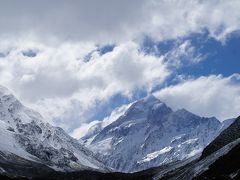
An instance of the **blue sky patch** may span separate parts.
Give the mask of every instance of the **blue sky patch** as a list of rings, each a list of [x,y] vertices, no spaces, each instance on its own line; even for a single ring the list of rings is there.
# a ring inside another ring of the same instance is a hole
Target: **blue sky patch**
[[[149,38],[146,37],[143,43],[142,48],[143,51],[148,54],[153,54],[158,56],[166,54],[182,42],[189,40],[191,44],[204,58],[203,60],[196,64],[188,65],[176,70],[176,74],[190,75],[195,77],[202,76],[206,76],[212,74],[221,74],[224,76],[228,76],[234,73],[239,73],[240,63],[240,36],[238,33],[234,34],[228,38],[225,44],[221,43],[221,42],[209,37],[207,32],[201,34],[197,33],[181,39],[175,40],[170,40],[162,42],[154,42]]]
[[[217,75],[221,74],[224,76],[229,76],[235,73],[239,73],[240,69],[240,36],[236,34],[229,37],[225,44],[221,43],[221,42],[209,37],[208,32],[204,32],[206,33],[200,34],[196,33],[184,38],[176,40],[171,40],[160,42],[153,42],[150,38],[146,37],[142,44],[141,49],[144,53],[159,56],[167,53],[178,46],[178,45],[187,40],[191,41],[191,45],[205,58],[198,63],[183,66],[180,68],[175,70],[175,73],[170,76],[163,84],[154,86],[152,93],[170,85],[175,85],[179,82],[178,75],[186,77],[190,76],[191,77],[207,76],[213,74]],[[95,110],[96,113],[93,115],[92,120],[97,119],[102,119],[111,113],[113,109],[123,104],[126,104],[144,97],[148,94],[146,91],[138,90],[134,92],[131,100],[119,94],[114,96],[106,103],[98,103],[100,104]],[[112,49],[108,47],[104,47],[102,51],[105,53],[111,51]]]
[[[36,57],[37,55],[37,51],[30,49],[28,50],[26,50],[22,51],[23,56],[30,57]]]

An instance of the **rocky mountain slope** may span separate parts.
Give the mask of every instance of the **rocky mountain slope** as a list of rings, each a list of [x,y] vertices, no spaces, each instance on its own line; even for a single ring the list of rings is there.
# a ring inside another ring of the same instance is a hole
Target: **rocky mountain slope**
[[[240,141],[240,118],[233,120],[227,120],[221,124],[215,117],[209,118],[200,117],[191,113],[184,109],[174,111],[164,103],[151,95],[145,98],[126,106],[111,117],[105,121],[96,123],[90,130],[80,141],[86,144],[84,146],[64,132],[61,128],[51,126],[50,124],[45,123],[41,115],[22,105],[6,88],[0,87],[0,135],[1,139],[0,148],[0,178],[5,178],[9,177],[14,178],[24,177],[34,179],[107,179],[195,179],[227,178],[238,179],[240,175],[239,157]],[[108,173],[108,166],[114,171],[123,171]],[[125,172],[136,172],[134,173],[123,173]],[[112,117],[116,117],[115,121]]]
[[[93,133],[91,132],[81,139],[81,142],[84,142],[86,146],[96,153],[102,162],[116,171],[131,172],[143,170],[151,167],[158,166],[172,162],[189,158],[201,152],[205,146],[209,143],[218,135],[223,126],[215,117],[209,118],[200,117],[191,113],[184,109],[174,111],[164,103],[151,95],[134,103],[126,110],[124,114],[97,133]]]
[[[238,143],[235,147],[230,150],[227,154],[219,158],[213,163],[208,167],[208,169],[196,177],[195,179],[236,179],[236,180],[240,179],[240,143]]]
[[[179,161],[172,162],[161,166],[134,173],[119,173],[115,172],[109,173],[104,173],[93,171],[88,171],[62,172],[47,172],[41,176],[36,177],[32,179],[85,179],[104,180],[108,179],[125,180],[134,180],[145,179],[143,180],[152,179],[156,180],[158,179],[165,180],[163,179],[172,180],[176,180],[180,179],[185,180],[194,179],[198,180],[199,179],[239,179],[240,175],[240,162],[239,158],[240,152],[240,138],[234,140],[220,148],[219,149],[203,158],[200,158],[200,155],[195,155],[194,157]],[[224,132],[230,132],[227,128]],[[219,137],[215,138],[219,140]],[[228,134],[222,133],[226,135]]]
[[[205,148],[202,154],[202,158],[206,157],[207,156],[221,148],[227,144],[228,144],[234,141],[239,138],[240,138],[240,117],[239,117],[226,129],[220,133],[221,134]]]
[[[1,139],[0,146],[0,162],[4,164],[5,161],[6,166],[1,166],[0,173],[6,173],[12,169],[8,169],[7,162],[4,159],[12,160],[8,163],[14,162],[25,161],[27,165],[30,161],[34,164],[42,164],[46,170],[48,166],[53,169],[63,171],[68,171],[88,169],[93,169],[101,171],[106,171],[105,166],[97,160],[93,153],[82,145],[76,140],[71,137],[60,128],[51,126],[50,124],[44,122],[40,114],[37,113],[21,104],[6,88],[0,86],[0,135]],[[10,155],[12,159],[8,159]]]
[[[238,140],[231,142],[215,152],[202,159],[200,158],[193,161],[188,164],[175,168],[173,168],[173,170],[166,173],[163,176],[161,172],[160,171],[159,175],[155,175],[154,179],[160,179],[175,180],[182,179],[180,180],[199,179],[205,173],[219,160],[225,157],[229,156],[229,155],[233,149],[238,148],[240,142],[240,138]],[[219,176],[219,174],[212,174],[212,177],[206,178],[201,178],[204,179],[217,179],[215,178]],[[225,175],[227,176],[231,175],[229,174],[230,175]],[[238,167],[237,165],[236,168]],[[224,177],[223,175],[222,178]]]
[[[159,174],[155,175],[155,179],[170,179],[174,180],[179,179],[187,180],[192,179],[239,179],[240,175],[240,161],[239,157],[240,153],[240,138],[238,130],[240,126],[239,122],[240,118],[237,118],[233,123],[218,136],[204,149],[201,157],[194,160],[187,164],[183,164],[176,168],[172,167],[172,170],[165,173],[159,172]]]

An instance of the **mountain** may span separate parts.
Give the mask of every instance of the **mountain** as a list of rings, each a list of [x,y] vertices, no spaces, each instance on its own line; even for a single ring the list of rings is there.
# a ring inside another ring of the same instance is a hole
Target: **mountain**
[[[220,133],[221,134],[205,148],[202,154],[202,158],[203,158],[212,153],[216,151],[226,145],[230,143],[239,138],[240,138],[240,117],[238,117],[229,127]]]
[[[93,121],[88,124],[86,125],[88,126],[82,126],[84,129],[85,133],[82,134],[80,141],[82,143],[83,140],[85,144],[86,144],[90,143],[93,138],[107,126],[113,122],[121,116],[123,115],[126,110],[130,107],[131,103],[129,104],[123,105],[119,107],[118,107],[112,111],[110,115],[106,117],[101,121]]]
[[[55,177],[51,179],[69,179],[70,176],[72,180],[73,179],[114,179],[118,180],[141,179],[176,179],[181,179],[185,180],[194,179],[221,179],[225,178],[230,179],[239,179],[240,175],[238,172],[240,172],[240,162],[239,158],[240,152],[240,139],[237,139],[230,142],[226,141],[225,142],[224,146],[212,153],[203,158],[200,158],[201,153],[186,159],[174,161],[170,163],[165,164],[158,167],[150,168],[143,171],[132,173],[119,173],[115,172],[111,173],[100,173],[91,171],[63,173],[53,173],[51,172],[41,178]],[[224,128],[230,125],[234,120],[228,120],[223,122],[221,126],[220,131]],[[231,132],[226,129],[225,132]],[[234,123],[235,127],[238,124]],[[118,121],[112,121],[112,123]],[[219,136],[221,136],[222,132]],[[215,138],[218,139],[219,137]]]
[[[240,175],[240,162],[239,158],[240,152],[240,118],[228,120],[221,123],[214,117],[210,118],[200,117],[191,113],[184,109],[174,111],[164,103],[151,95],[113,112],[110,117],[101,122],[94,122],[88,133],[80,140],[88,147],[86,147],[68,135],[60,128],[52,126],[44,121],[40,114],[22,105],[6,88],[0,87],[0,135],[1,139],[0,148],[0,178],[3,179],[24,177],[28,179],[114,179],[184,179],[220,179],[224,178],[233,179],[239,179]],[[108,168],[123,172],[109,172]],[[125,172],[135,172],[133,173],[123,173]]]
[[[236,119],[237,118],[230,118],[232,119],[227,119],[222,122],[222,130],[223,130],[229,127]]]
[[[232,142],[231,142],[215,152],[202,159],[201,158],[197,159],[194,160],[187,164],[180,165],[180,166],[176,168],[172,168],[172,170],[167,172],[164,175],[160,170],[158,174],[154,175],[154,179],[158,179],[175,180],[179,179],[183,180],[196,179],[233,179],[230,175],[239,176],[240,167],[239,164],[240,162],[238,157],[240,145],[240,139],[237,140]]]
[[[230,144],[236,144],[236,146],[231,149],[227,154],[221,157],[210,166],[209,166],[208,170],[203,173],[198,177],[201,178],[215,178],[227,177],[233,179],[240,179],[240,158],[239,160],[240,152],[240,115],[239,117],[235,119],[233,123],[226,129],[222,132],[221,132],[219,136],[210,143],[204,150],[201,158],[203,159],[211,154],[218,152],[218,150]]]
[[[8,172],[13,175],[14,168],[11,164],[20,166],[25,169],[31,165],[33,169],[35,167],[48,172],[53,170],[62,171],[70,171],[92,169],[99,171],[104,171],[106,170],[105,166],[96,158],[92,152],[82,145],[76,140],[71,137],[62,129],[58,127],[55,127],[45,122],[40,114],[26,107],[18,100],[4,87],[0,87],[0,135],[1,139],[0,146],[0,173],[4,174],[8,174]],[[22,173],[16,171],[17,175]]]
[[[234,179],[239,180],[240,178],[240,158],[239,160],[240,154],[240,142],[238,141],[236,142],[238,142],[236,146],[235,146],[226,154],[220,157],[213,163],[209,166],[207,170],[197,176],[196,179],[224,179],[222,178],[229,179]]]
[[[240,125],[240,117],[236,119],[229,127],[224,130],[204,149],[201,157],[192,161],[189,163],[178,167],[164,174],[160,173],[154,177],[157,179],[161,178],[164,179],[181,179],[185,180],[192,179],[240,179],[240,161],[239,157],[240,153],[240,135],[239,131]]]
[[[200,117],[184,109],[174,111],[164,103],[152,95],[147,96],[147,97],[135,102],[126,110],[124,114],[114,121],[96,133],[87,133],[81,140],[86,146],[94,152],[105,165],[112,168],[116,171],[127,172],[133,172],[143,170],[152,167],[163,165],[172,162],[186,159],[200,153],[207,144],[209,143],[218,135],[222,128],[222,124],[214,117],[208,118]]]

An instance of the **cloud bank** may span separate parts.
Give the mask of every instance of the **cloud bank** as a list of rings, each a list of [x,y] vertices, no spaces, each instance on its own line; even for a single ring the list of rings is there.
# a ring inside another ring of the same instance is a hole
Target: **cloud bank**
[[[202,116],[215,116],[221,120],[223,120],[236,117],[240,115],[239,111],[240,107],[239,100],[240,102],[240,74],[234,74],[228,77],[224,77],[220,75],[211,75],[206,77],[204,76],[193,79],[185,79],[180,83],[176,85],[167,87],[155,93],[156,96],[166,103],[171,107],[175,109],[185,108],[190,111],[194,113],[198,114]]]
[[[86,1],[82,0],[78,1],[50,0],[52,1],[43,0],[39,1],[25,0],[20,1],[16,0],[10,1],[1,1],[0,14],[0,22],[1,26],[0,33],[3,36],[10,36],[14,35],[14,38],[21,36],[33,36],[45,42],[59,40],[64,41],[68,40],[73,41],[90,41],[96,43],[122,42],[137,39],[141,39],[144,34],[152,37],[156,40],[163,40],[185,36],[195,32],[209,31],[210,36],[214,37],[219,40],[224,41],[229,34],[235,31],[239,30],[240,22],[240,2],[237,0],[213,0],[209,1],[195,0],[184,0],[180,1],[176,0],[169,1],[165,0],[124,0],[120,1],[114,0],[104,0],[104,2],[96,0],[90,0]]]
[[[71,123],[63,123],[71,126],[79,120],[81,116],[84,116],[84,112],[95,106],[98,101],[108,101],[113,95],[120,94],[130,97],[134,91],[141,89],[149,91],[158,84],[161,84],[170,74],[167,63],[163,61],[164,57],[158,57],[151,55],[147,55],[139,50],[139,45],[133,42],[128,42],[115,47],[112,51],[102,55],[95,51],[96,46],[92,45],[87,46],[84,44],[67,44],[54,48],[36,45],[35,48],[38,54],[34,57],[26,57],[22,52],[29,47],[15,47],[9,51],[7,56],[0,59],[0,83],[13,90],[21,100],[42,113],[49,121],[52,119],[67,116],[72,116],[66,119],[71,119]],[[83,59],[88,53],[93,51],[92,55],[88,62]]]
[[[176,70],[188,64],[196,64],[203,60],[204,56],[187,40],[165,54],[156,55],[143,52],[141,45],[145,37],[149,37],[158,43],[167,40],[180,40],[195,33],[207,33],[211,37],[223,43],[234,33],[240,32],[240,0],[213,0],[209,1],[195,0],[170,1],[166,0],[103,0],[74,1],[54,0],[48,1],[16,0],[6,1],[0,0],[0,40],[0,84],[6,86],[15,92],[19,98],[29,106],[42,113],[47,121],[61,126],[70,131],[91,118],[94,107],[101,103],[107,102],[112,97],[119,94],[129,98],[137,91],[151,92],[157,87],[162,87],[170,77],[176,74]],[[225,118],[236,114],[238,109],[229,110],[229,106],[238,107],[234,99],[238,99],[238,86],[231,81],[235,76],[225,77],[213,75],[208,77],[204,77],[187,80],[178,85],[165,88],[157,93],[159,97],[174,107],[184,107],[202,115],[215,115],[220,118]],[[107,44],[113,44],[114,48],[109,53],[101,54],[97,49]],[[219,99],[226,100],[225,105]],[[206,90],[206,94],[199,94]]]

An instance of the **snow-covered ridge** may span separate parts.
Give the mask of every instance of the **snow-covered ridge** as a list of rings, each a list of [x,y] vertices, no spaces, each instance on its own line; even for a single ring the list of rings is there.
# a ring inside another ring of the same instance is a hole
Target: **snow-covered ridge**
[[[0,137],[1,135],[0,150],[3,153],[11,153],[29,160],[35,161],[46,164],[50,167],[60,170],[66,170],[68,171],[86,169],[95,169],[103,171],[106,170],[105,166],[95,157],[93,153],[82,145],[76,140],[71,137],[60,128],[52,126],[48,123],[44,123],[42,116],[38,113],[26,107],[18,100],[4,87],[0,87]]]
[[[110,116],[106,117],[101,121],[96,120],[89,123],[84,123],[72,133],[72,136],[79,139],[80,138],[84,137],[84,139],[90,141],[88,138],[89,137],[93,137],[98,133],[104,128],[115,121],[117,119],[124,114],[127,109],[131,106],[131,102],[130,104],[123,105],[115,109],[111,112]],[[80,131],[80,135],[79,133]],[[87,143],[86,141],[85,143]]]
[[[152,167],[190,158],[200,153],[224,128],[228,126],[229,122],[223,125],[214,117],[208,118],[200,117],[184,109],[174,111],[163,102],[151,95],[133,103],[125,106],[113,112],[110,117],[89,126],[89,131],[81,140],[85,146],[65,133],[63,129],[56,127],[44,122],[42,116],[38,113],[26,107],[9,92],[6,88],[0,87],[0,136],[4,139],[0,145],[0,152],[7,153],[11,153],[29,160],[43,163],[55,169],[65,171],[88,169],[93,169],[103,171],[107,170],[106,166],[117,171],[132,172],[146,169]]]
[[[222,125],[215,117],[208,118],[200,117],[184,109],[174,111],[164,103],[152,95],[147,96],[147,97],[133,103],[126,109],[125,113],[114,121],[93,135],[87,133],[81,140],[86,143],[84,144],[89,148],[108,166],[113,168],[117,171],[132,172],[141,170],[156,166],[158,166],[179,160],[183,160],[193,156],[202,151],[204,147],[216,137],[222,129]]]
[[[192,179],[195,177],[197,177],[209,169],[209,167],[221,157],[228,154],[234,147],[239,146],[240,142],[240,139],[236,139],[236,140],[228,144],[217,150],[217,151],[202,159],[199,159],[193,163],[187,164],[189,165],[183,164],[175,169],[174,167],[171,167],[173,171],[172,173],[171,171],[172,176],[167,179],[177,180],[175,179],[181,179],[185,180]],[[168,174],[169,171],[164,174],[161,172],[160,172],[153,177],[154,180],[156,180],[168,175]],[[181,170],[177,169],[177,168],[181,167]],[[215,174],[216,177],[219,174]],[[217,178],[212,178],[215,179]],[[228,178],[231,179],[233,178]]]
[[[6,88],[0,85],[0,96],[7,95],[11,94],[11,92]]]

